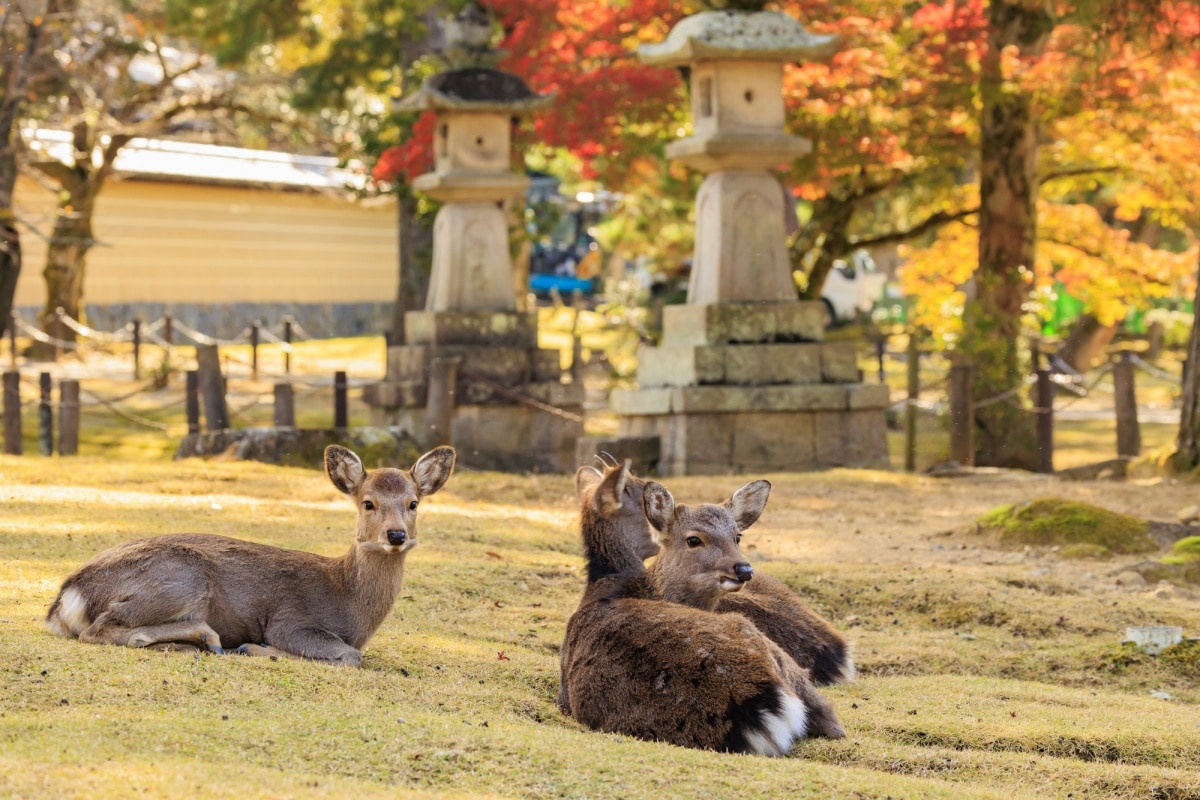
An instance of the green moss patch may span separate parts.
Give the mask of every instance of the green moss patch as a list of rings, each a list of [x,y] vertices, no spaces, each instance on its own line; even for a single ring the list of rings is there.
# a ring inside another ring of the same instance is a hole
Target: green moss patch
[[[1170,553],[1161,559],[1162,563],[1178,565],[1200,563],[1200,536],[1190,536],[1175,542]]]
[[[1095,557],[1113,553],[1124,554],[1149,552],[1159,548],[1147,534],[1148,522],[1131,516],[1111,511],[1085,503],[1054,498],[1038,498],[1026,503],[1000,506],[982,516],[977,522],[983,532],[997,537],[1003,545],[1062,546],[1064,555]]]

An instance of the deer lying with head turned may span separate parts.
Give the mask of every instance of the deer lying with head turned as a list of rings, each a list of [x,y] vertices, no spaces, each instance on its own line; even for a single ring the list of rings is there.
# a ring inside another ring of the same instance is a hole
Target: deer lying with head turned
[[[585,467],[576,472],[582,510],[581,525],[590,579],[582,601],[568,623],[561,655],[560,708],[591,728],[704,749],[782,756],[804,735],[840,737],[845,734],[831,707],[812,687],[807,672],[740,615],[713,613],[662,600],[641,562],[656,547],[646,519],[652,520],[668,540],[698,533],[707,537],[732,539],[738,526],[749,527],[761,513],[770,487],[763,481],[747,484],[722,505],[677,506],[669,491],[657,483],[632,480],[626,465],[601,472]],[[695,591],[720,596],[737,582],[733,561],[690,581]]]
[[[325,448],[325,471],[336,488],[353,499],[359,511],[355,541],[344,557],[332,558],[209,534],[175,534],[131,541],[104,551],[66,579],[46,618],[51,632],[88,642],[144,647],[204,649],[214,653],[233,651],[251,655],[282,655],[361,667],[361,649],[390,612],[401,586],[406,555],[416,544],[416,512],[420,501],[440,489],[452,473],[456,455],[451,447],[438,447],[421,456],[409,471],[387,468],[366,472],[357,454],[336,444]]]
[[[756,575],[740,551],[741,532],[748,527],[739,521],[736,533],[731,537],[723,532],[715,538],[700,529],[689,531],[681,538],[665,537],[663,551],[649,569],[650,579],[658,594],[664,599],[719,613],[738,613],[750,620],[761,632],[776,643],[802,667],[810,670],[813,682],[818,685],[851,681],[854,676],[854,665],[848,644],[839,633],[815,612],[805,606],[785,583],[768,575]],[[648,521],[661,530],[666,521]],[[713,592],[713,585],[721,584],[721,592]],[[647,504],[647,514],[652,515],[652,508]]]
[[[801,666],[810,670],[813,683],[820,686],[854,680],[855,668],[849,644],[826,620],[805,605],[784,582],[769,575],[756,574],[740,553],[740,529],[731,543],[726,537],[711,541],[703,535],[688,537],[683,541],[666,541],[667,548],[648,570],[656,592],[662,599],[720,613],[734,612],[745,616],[764,634],[777,644]],[[631,507],[624,512],[627,530],[640,542],[641,551],[652,555],[659,549],[648,528],[642,533],[635,532],[637,508]],[[723,576],[728,579],[721,593],[713,593],[714,578],[710,571],[717,565],[736,565],[736,571]],[[627,473],[626,490],[633,497],[640,498],[646,481]]]

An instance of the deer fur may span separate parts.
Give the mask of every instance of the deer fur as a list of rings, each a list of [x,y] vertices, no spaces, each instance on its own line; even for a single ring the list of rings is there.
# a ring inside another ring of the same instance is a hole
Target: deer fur
[[[47,626],[54,633],[88,642],[171,649],[205,649],[213,653],[234,652],[252,655],[281,655],[361,667],[361,649],[391,611],[401,586],[406,556],[417,545],[416,516],[419,501],[439,490],[452,473],[456,455],[451,447],[438,447],[421,456],[409,471],[387,468],[367,472],[355,452],[334,444],[325,449],[324,468],[335,488],[352,498],[359,512],[354,542],[344,557],[333,558],[210,534],[172,534],[126,542],[101,553],[66,579],[47,615]]]
[[[691,525],[705,533],[733,528],[736,515],[748,526],[761,512],[767,494],[752,483],[738,492],[723,506],[676,506],[665,486],[632,478],[627,465],[610,467],[603,474],[586,466],[577,472],[576,481],[581,503],[581,531],[588,560],[589,583],[579,607],[569,620],[561,654],[559,707],[590,728],[696,748],[780,756],[804,735],[845,736],[832,708],[813,688],[806,672],[741,615],[714,613],[663,600],[658,585],[646,573],[641,560],[657,548],[646,520],[651,503],[672,530]],[[701,579],[690,582],[695,592],[719,595],[729,590],[724,580],[709,578],[706,590]]]

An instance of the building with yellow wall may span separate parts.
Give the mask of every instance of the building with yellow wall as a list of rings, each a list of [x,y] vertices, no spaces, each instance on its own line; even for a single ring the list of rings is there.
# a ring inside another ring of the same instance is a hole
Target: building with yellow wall
[[[347,187],[362,179],[355,171],[339,169],[335,159],[169,141],[136,140],[122,150],[115,173],[98,198],[93,228],[98,243],[88,254],[83,296],[89,324],[101,329],[115,329],[136,317],[149,322],[165,313],[212,336],[234,336],[256,318],[272,327],[283,315],[292,315],[312,335],[380,334],[388,326],[397,288],[398,231],[394,201],[357,201]],[[53,191],[23,175],[14,194],[24,255],[14,306],[29,319],[45,304],[44,268],[47,239],[52,229],[56,203]],[[52,153],[68,142],[60,133],[40,131],[37,137],[41,150]]]

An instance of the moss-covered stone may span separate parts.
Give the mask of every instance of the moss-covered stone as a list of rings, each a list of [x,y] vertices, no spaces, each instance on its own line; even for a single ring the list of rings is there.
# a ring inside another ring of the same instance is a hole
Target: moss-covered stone
[[[1054,498],[1038,498],[1026,503],[1001,506],[983,515],[977,522],[983,532],[997,536],[1001,544],[1015,546],[1021,545],[1070,547],[1080,555],[1094,557],[1108,553],[1128,554],[1154,551],[1158,547],[1147,534],[1147,521],[1084,503]]]
[[[1175,542],[1170,553],[1161,559],[1162,563],[1180,565],[1185,564],[1200,563],[1200,536],[1190,536]]]

